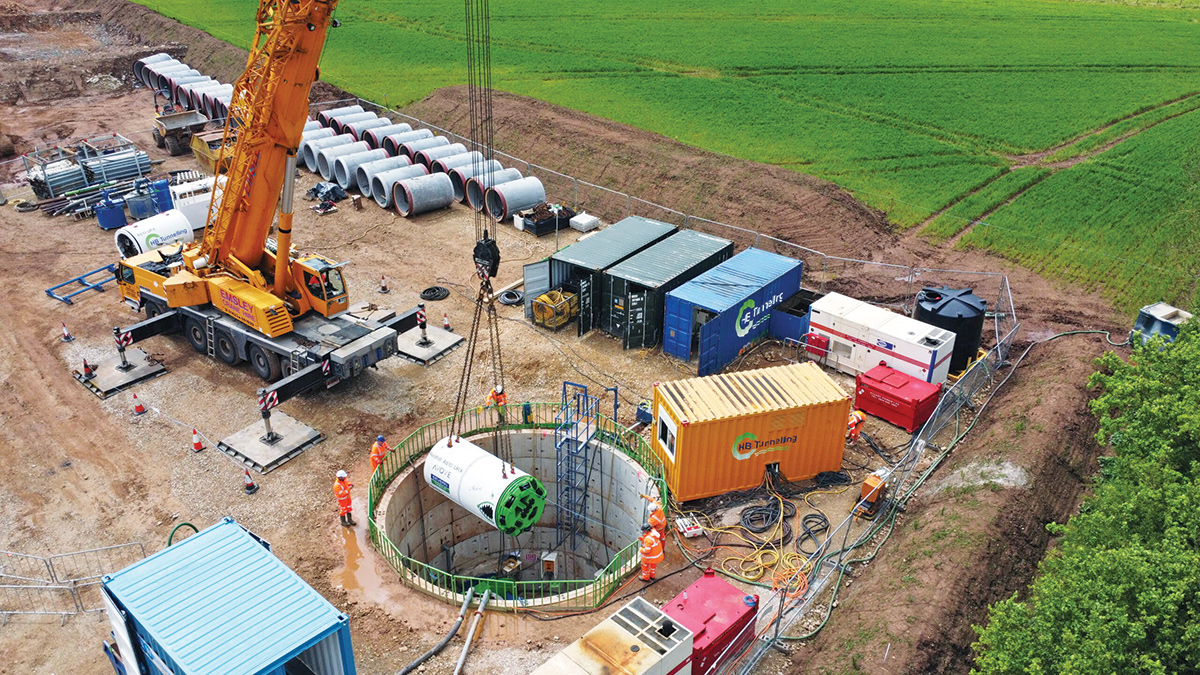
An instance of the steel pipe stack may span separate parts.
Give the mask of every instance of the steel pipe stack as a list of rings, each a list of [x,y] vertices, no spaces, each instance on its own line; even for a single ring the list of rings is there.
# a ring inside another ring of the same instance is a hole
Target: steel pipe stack
[[[431,172],[449,173],[450,169],[470,164],[483,163],[483,156],[481,152],[477,151],[464,152],[435,159],[430,165]]]
[[[365,133],[365,137],[359,140],[365,140],[374,148],[382,148],[382,142],[384,138],[391,135],[409,132],[413,129],[409,124],[402,123],[369,129]]]
[[[389,156],[402,156],[401,146],[405,143],[425,139],[433,138],[433,132],[427,129],[421,129],[408,132],[404,132],[387,136],[382,139],[381,146],[388,152]]]
[[[345,191],[357,186],[356,175],[357,169],[361,164],[371,161],[386,159],[386,153],[381,149],[375,149],[339,156],[333,161],[333,178]]]
[[[413,165],[399,168],[380,173],[372,179],[370,193],[377,203],[383,208],[389,208],[392,204],[394,187],[399,181],[428,175],[428,169],[422,165]]]
[[[325,148],[348,144],[354,142],[353,137],[348,134],[334,136],[305,141],[303,141],[298,148],[298,160],[302,159],[306,168],[313,173],[318,173],[318,165],[317,152]]]
[[[496,222],[502,222],[510,218],[512,214],[545,202],[545,189],[539,178],[533,177],[527,177],[521,179],[493,186],[488,189],[485,197],[486,211]]]
[[[82,166],[69,160],[63,160],[48,164],[44,167],[36,166],[29,169],[27,178],[28,182],[36,196],[40,199],[49,199],[54,196],[85,187],[89,184],[87,176]]]
[[[447,145],[437,146],[423,149],[417,152],[414,157],[415,161],[423,164],[433,170],[432,163],[434,160],[444,157],[465,153],[466,149],[465,145],[458,143],[453,143]]]
[[[151,167],[151,161],[146,153],[133,149],[120,152],[93,157],[80,159],[80,164],[87,175],[90,183],[117,181],[149,174]]]
[[[450,206],[453,202],[453,191],[449,177],[445,174],[438,173],[399,181],[393,187],[392,201],[398,214],[404,217],[410,217]]]
[[[522,178],[521,172],[514,168],[508,168],[490,175],[485,172],[472,177],[466,182],[466,204],[476,211],[483,211],[485,204],[485,197],[487,190],[491,187],[518,180]]]
[[[332,118],[342,115],[346,115],[364,112],[364,108],[360,105],[351,105],[332,109],[319,112],[317,116],[317,121],[323,126],[327,127],[331,126],[331,122]]]
[[[489,172],[493,174],[503,171],[502,165],[496,160],[489,160],[483,163],[472,163],[450,169],[447,173],[451,179],[454,192],[455,199],[462,203],[467,203],[467,194],[466,187],[468,180],[477,175],[487,175]],[[516,177],[520,177],[519,170]]]
[[[330,181],[333,177],[333,163],[335,159],[341,156],[371,150],[366,143],[360,141],[347,144],[324,148],[317,153],[317,165],[318,171],[325,181]]]
[[[364,195],[373,196],[372,183],[375,175],[394,169],[408,167],[411,163],[407,157],[390,157],[385,159],[377,160],[360,164],[355,173],[358,190]]]

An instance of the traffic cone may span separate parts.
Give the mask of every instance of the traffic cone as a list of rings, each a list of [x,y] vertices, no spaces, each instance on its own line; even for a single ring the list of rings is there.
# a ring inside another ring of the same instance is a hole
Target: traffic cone
[[[443,320],[443,329],[449,332],[453,332],[450,322],[448,318],[448,313],[444,311]]]
[[[197,430],[193,427],[192,434],[192,448],[195,453],[201,451],[206,448],[201,441]]]
[[[136,393],[133,394],[134,408],[133,413],[136,417],[144,414],[148,411],[147,410],[137,397]]]
[[[244,469],[244,490],[246,495],[252,495],[258,491],[258,487],[252,479],[248,469]]]
[[[63,332],[62,342],[70,342],[74,340],[74,337],[70,333],[64,323],[62,323],[62,334]]]
[[[89,380],[95,378],[95,373],[92,367],[85,358],[83,365],[83,378]]]
[[[386,277],[387,276],[381,275],[380,288],[379,286],[378,292],[381,294],[386,294],[390,292],[387,282]]]

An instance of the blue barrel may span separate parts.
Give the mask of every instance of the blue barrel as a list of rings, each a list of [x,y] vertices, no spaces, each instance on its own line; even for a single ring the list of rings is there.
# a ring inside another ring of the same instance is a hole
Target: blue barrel
[[[118,229],[127,225],[123,204],[119,202],[112,201],[105,190],[103,199],[94,206],[94,211],[96,215],[99,226],[105,230]]]
[[[129,211],[129,215],[135,220],[142,220],[157,214],[155,202],[152,196],[148,194],[135,195],[127,196],[124,201]]]
[[[169,187],[169,181],[166,179],[160,179],[152,182],[150,186],[150,193],[153,198],[158,213],[164,212],[173,208],[173,202]]]

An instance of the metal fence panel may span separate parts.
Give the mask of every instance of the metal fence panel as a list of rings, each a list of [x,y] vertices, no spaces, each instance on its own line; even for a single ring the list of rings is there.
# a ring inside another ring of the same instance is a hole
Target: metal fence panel
[[[20,584],[50,584],[54,583],[53,573],[48,560],[44,557],[28,555],[14,552],[0,551],[0,583],[15,585]]]
[[[145,557],[144,546],[140,543],[130,543],[50,556],[49,562],[55,581],[59,583],[81,582],[100,578],[104,575],[113,573]]]

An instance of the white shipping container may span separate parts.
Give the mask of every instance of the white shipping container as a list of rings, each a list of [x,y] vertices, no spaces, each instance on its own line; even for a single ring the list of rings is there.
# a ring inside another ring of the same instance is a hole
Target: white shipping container
[[[813,303],[811,309],[810,332],[829,338],[830,345],[826,363],[838,370],[854,376],[882,364],[922,380],[937,384],[946,382],[955,340],[954,333],[837,293],[829,293]]]

